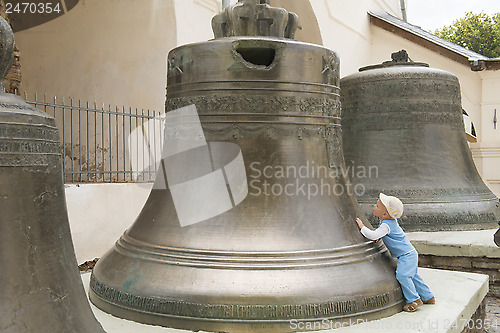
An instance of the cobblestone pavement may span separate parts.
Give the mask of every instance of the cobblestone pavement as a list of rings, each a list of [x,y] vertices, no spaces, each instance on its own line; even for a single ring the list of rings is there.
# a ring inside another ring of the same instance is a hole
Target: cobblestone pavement
[[[486,326],[492,325],[486,328],[485,332],[490,333],[500,333],[500,298],[490,297],[486,297],[486,318],[485,322]]]

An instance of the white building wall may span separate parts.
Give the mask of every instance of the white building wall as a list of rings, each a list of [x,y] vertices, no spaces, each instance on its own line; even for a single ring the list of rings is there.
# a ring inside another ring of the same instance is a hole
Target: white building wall
[[[478,120],[480,131],[480,139],[476,144],[471,144],[471,148],[475,162],[484,180],[497,196],[500,196],[500,123],[497,122],[496,129],[493,121],[496,108],[497,112],[497,121],[500,121],[500,71],[483,71],[478,74],[482,80],[481,116]]]
[[[340,72],[342,77],[357,72],[358,68],[371,63],[372,44],[371,31],[371,26],[369,20],[368,11],[379,11],[387,12],[394,16],[401,18],[402,16],[399,0],[360,0],[355,2],[351,2],[335,0],[311,0],[310,2],[316,15],[323,41],[323,45],[334,50],[340,55],[340,60],[341,68]]]
[[[221,11],[221,1],[217,0],[174,0],[175,5],[176,23],[176,36],[177,41],[175,46],[185,45],[186,44],[205,41],[214,38],[211,26],[211,18],[217,13]]]
[[[500,124],[497,123],[495,130],[493,119],[494,119],[495,109],[497,110],[497,119],[500,119],[500,98],[499,94],[500,88],[500,71],[484,71],[478,74],[482,81],[481,112],[482,117],[479,120],[482,131],[482,141],[488,141],[498,143],[500,143]]]
[[[152,184],[86,184],[76,185],[65,185],[66,199],[71,232],[77,261],[81,263],[95,258],[99,258],[112,248],[114,244],[126,230],[132,225],[148,198]]]
[[[122,105],[160,111],[164,108],[166,77],[166,57],[168,50],[176,46],[177,40],[176,18],[173,0],[80,0],[77,6],[65,14],[49,22],[15,34],[16,43],[21,53],[21,70],[22,74],[21,89],[27,91],[31,98],[35,91],[41,94],[46,93],[50,99],[53,96],[95,101],[100,104]]]

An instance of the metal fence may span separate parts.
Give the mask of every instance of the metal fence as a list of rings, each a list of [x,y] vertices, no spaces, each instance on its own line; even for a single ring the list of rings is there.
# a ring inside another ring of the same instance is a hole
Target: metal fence
[[[45,94],[41,100],[36,92],[33,99],[29,99],[26,91],[24,97],[26,102],[49,114],[55,118],[60,133],[63,161],[64,178],[66,183],[138,182],[154,181],[156,165],[156,153],[161,152],[162,132],[164,119],[160,112],[128,107],[120,107],[108,105],[78,101],[71,99],[63,99],[59,100],[55,97],[49,100]]]

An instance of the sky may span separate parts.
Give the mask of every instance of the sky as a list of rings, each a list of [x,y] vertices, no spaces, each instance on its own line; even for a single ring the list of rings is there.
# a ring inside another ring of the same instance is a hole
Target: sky
[[[407,17],[409,23],[419,26],[423,29],[431,32],[446,25],[451,25],[457,19],[464,17],[466,12],[471,11],[478,14],[482,11],[490,15],[494,13],[500,12],[500,0],[407,0]]]

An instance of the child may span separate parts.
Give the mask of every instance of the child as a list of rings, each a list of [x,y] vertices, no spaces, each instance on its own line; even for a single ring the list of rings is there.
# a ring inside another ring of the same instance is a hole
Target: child
[[[355,219],[358,225],[362,234],[373,241],[382,238],[392,257],[397,257],[397,262],[396,277],[400,284],[407,303],[402,309],[407,312],[413,312],[423,304],[434,304],[435,300],[434,296],[422,279],[417,273],[418,259],[418,253],[408,239],[396,219],[401,217],[403,210],[403,204],[398,198],[380,193],[379,198],[373,209],[373,214],[380,218],[380,223],[377,229],[373,231],[367,228],[359,218]]]

